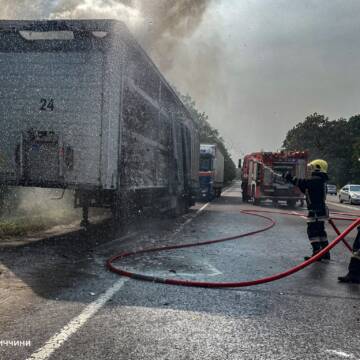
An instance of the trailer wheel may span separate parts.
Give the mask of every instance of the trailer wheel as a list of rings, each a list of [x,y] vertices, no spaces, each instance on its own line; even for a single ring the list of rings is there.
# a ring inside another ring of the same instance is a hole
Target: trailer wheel
[[[287,200],[287,206],[291,208],[294,208],[296,205],[296,200]]]
[[[221,196],[222,189],[220,188],[216,188],[215,191],[215,196],[216,198],[220,198]]]
[[[86,205],[82,207],[82,219],[80,223],[80,227],[84,228],[86,230],[88,229],[90,225],[89,218],[89,207]]]
[[[127,195],[122,193],[114,193],[114,194],[111,206],[112,220],[112,226],[114,229],[118,229],[126,224],[129,220],[129,216],[130,216],[129,212],[128,199]]]

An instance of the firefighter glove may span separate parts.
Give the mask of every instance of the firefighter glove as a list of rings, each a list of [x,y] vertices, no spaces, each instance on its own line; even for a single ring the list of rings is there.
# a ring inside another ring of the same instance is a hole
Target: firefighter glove
[[[293,178],[290,172],[287,172],[283,174],[283,178],[287,181],[289,182],[292,181]]]

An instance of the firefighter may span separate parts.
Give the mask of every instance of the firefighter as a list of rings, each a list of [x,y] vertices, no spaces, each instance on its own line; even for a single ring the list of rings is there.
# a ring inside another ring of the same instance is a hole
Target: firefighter
[[[360,227],[358,227],[357,230],[358,231],[353,247],[353,254],[350,261],[348,268],[348,272],[347,275],[338,277],[339,282],[346,283],[353,283],[360,284]]]
[[[305,195],[308,209],[307,226],[307,234],[312,247],[312,255],[304,257],[306,261],[325,248],[328,244],[327,234],[325,230],[325,222],[329,217],[328,209],[325,202],[326,198],[326,183],[328,180],[327,169],[328,171],[328,165],[326,161],[319,159],[313,161],[308,164],[308,171],[309,175],[306,179],[302,179],[294,177],[288,172],[282,176],[287,181],[298,187]],[[328,252],[317,261],[326,260],[330,260],[330,253]]]

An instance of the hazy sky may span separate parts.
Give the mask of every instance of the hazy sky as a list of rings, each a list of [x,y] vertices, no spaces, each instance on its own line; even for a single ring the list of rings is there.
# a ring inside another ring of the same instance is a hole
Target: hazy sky
[[[0,0],[0,16],[4,18],[37,18],[41,17],[64,18],[116,18],[126,21],[170,82],[184,93],[189,93],[197,102],[199,109],[208,113],[210,123],[220,131],[235,159],[244,153],[260,150],[275,150],[280,148],[287,131],[307,115],[314,112],[323,113],[333,119],[359,113],[360,75],[360,0],[149,0]]]
[[[360,112],[360,1],[343,0],[339,1],[325,0],[308,1],[268,0],[225,0],[213,2],[208,9],[201,24],[191,38],[184,39],[174,67],[166,75],[183,91],[187,91],[195,97],[200,108],[209,114],[210,121],[223,135],[235,158],[238,152],[247,152],[261,150],[274,150],[280,147],[288,130],[312,112],[324,113],[332,119],[350,116]],[[208,69],[205,64],[208,55],[210,65]]]

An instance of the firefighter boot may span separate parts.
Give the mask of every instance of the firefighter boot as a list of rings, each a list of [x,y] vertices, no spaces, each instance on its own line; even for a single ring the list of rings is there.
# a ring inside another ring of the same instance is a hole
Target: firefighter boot
[[[328,241],[321,241],[323,242],[318,242],[312,243],[313,250],[313,254],[310,256],[306,256],[305,255],[304,260],[308,260],[319,252],[326,247],[327,247],[328,243]],[[320,258],[316,261],[326,260],[330,260],[330,252],[328,252],[325,254]]]
[[[322,249],[321,244],[320,242],[314,242],[312,243],[311,243],[313,250],[313,252],[311,256],[306,256],[305,255],[304,260],[308,260],[315,255]],[[316,261],[321,261],[322,258],[320,258]]]
[[[330,252],[328,252],[324,254],[321,258],[321,260],[330,260]],[[324,241],[320,243],[321,249],[321,250],[325,248],[329,245],[328,241]]]
[[[349,270],[347,275],[338,277],[338,281],[342,283],[351,283],[360,284],[360,261],[357,257],[353,256],[350,261],[350,263],[348,269]]]

